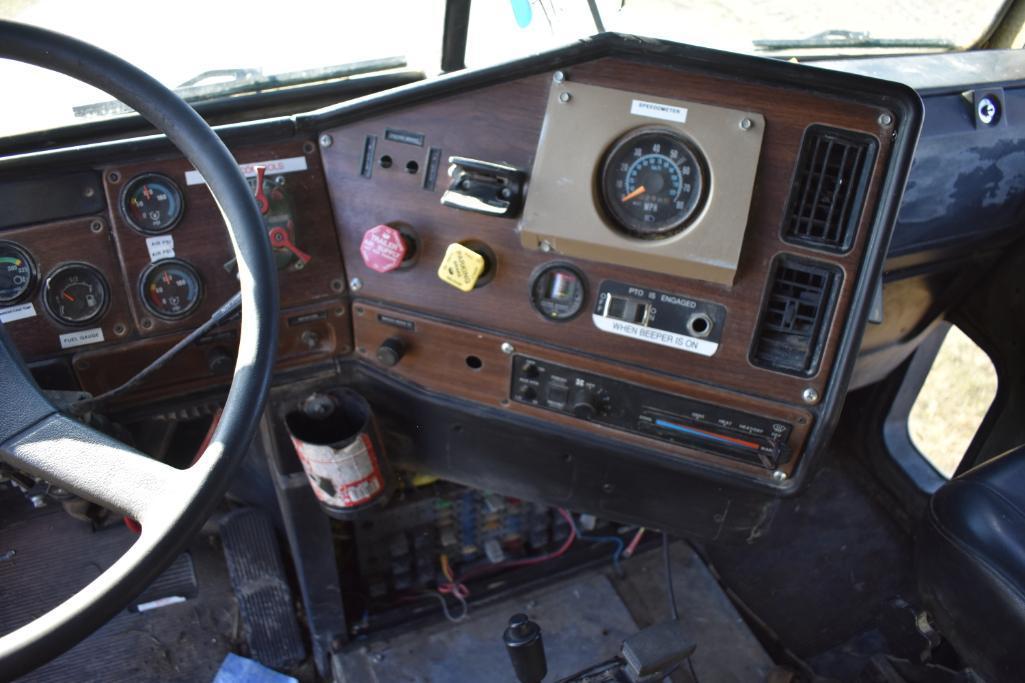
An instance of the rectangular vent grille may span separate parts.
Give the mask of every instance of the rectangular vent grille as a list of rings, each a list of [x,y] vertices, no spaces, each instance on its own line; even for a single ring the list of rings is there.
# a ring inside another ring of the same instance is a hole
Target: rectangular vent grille
[[[876,148],[875,142],[871,137],[813,125],[805,134],[787,210],[784,236],[787,241],[833,252],[845,252],[851,248],[861,214]]]
[[[751,358],[755,365],[792,374],[811,376],[817,372],[841,277],[839,268],[789,257],[778,258],[769,285],[769,291],[756,335]]]

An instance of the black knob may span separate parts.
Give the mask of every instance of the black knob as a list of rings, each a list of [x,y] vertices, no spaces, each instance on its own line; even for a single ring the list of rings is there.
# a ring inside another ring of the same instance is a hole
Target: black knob
[[[521,400],[526,401],[534,401],[537,397],[537,390],[533,387],[528,385],[520,388],[518,395]]]
[[[231,372],[234,364],[234,359],[227,349],[221,346],[214,346],[207,354],[207,358],[208,368],[211,374],[226,374]]]
[[[572,412],[576,417],[589,420],[595,417],[599,410],[599,397],[598,393],[594,388],[583,386],[577,388],[573,391],[570,403]]]
[[[541,630],[538,624],[530,620],[526,614],[515,614],[510,618],[509,625],[502,636],[518,680],[522,683],[541,683],[547,673],[547,665]]]
[[[390,367],[396,365],[402,358],[406,350],[406,346],[402,339],[395,337],[391,337],[382,342],[376,353],[376,358],[382,365]]]
[[[540,373],[537,364],[532,361],[527,361],[522,366],[520,374],[523,378],[534,379],[538,377]]]

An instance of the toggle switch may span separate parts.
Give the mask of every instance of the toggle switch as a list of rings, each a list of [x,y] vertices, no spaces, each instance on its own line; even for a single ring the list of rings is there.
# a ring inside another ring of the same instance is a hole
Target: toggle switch
[[[379,273],[386,273],[399,268],[407,257],[410,250],[405,236],[398,230],[386,224],[380,224],[366,231],[363,236],[360,247],[360,254],[366,266]]]
[[[464,292],[469,292],[473,290],[478,280],[484,272],[487,262],[481,254],[459,243],[452,243],[447,247],[445,255],[438,269],[437,274],[442,281]]]

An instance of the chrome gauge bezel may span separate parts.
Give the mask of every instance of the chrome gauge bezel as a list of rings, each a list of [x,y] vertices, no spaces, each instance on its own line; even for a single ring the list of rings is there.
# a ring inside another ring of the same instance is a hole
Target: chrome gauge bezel
[[[126,182],[119,195],[118,208],[121,216],[132,229],[141,234],[147,236],[166,234],[175,228],[180,222],[185,212],[185,203],[184,194],[176,182],[166,175],[152,172],[148,172],[136,176]],[[148,181],[157,181],[166,185],[177,198],[178,210],[169,224],[162,228],[154,229],[140,225],[133,218],[127,206],[130,194],[142,183]]]
[[[41,298],[45,310],[59,324],[70,327],[81,327],[94,322],[103,317],[109,308],[111,295],[109,284],[101,271],[93,265],[83,262],[69,262],[58,265],[46,275],[42,289]],[[50,300],[50,295],[56,278],[70,270],[79,270],[86,271],[98,285],[103,297],[99,307],[87,317],[80,320],[73,320],[65,317],[55,309]]]
[[[34,260],[29,252],[19,244],[6,240],[0,240],[0,249],[9,249],[19,255],[28,267],[29,272],[29,276],[28,280],[17,294],[11,297],[0,296],[0,306],[7,306],[20,303],[31,297],[38,279],[38,271]]]
[[[660,126],[644,126],[630,131],[616,140],[603,155],[597,182],[597,192],[605,215],[616,230],[632,238],[644,240],[660,240],[674,236],[691,226],[702,212],[707,202],[710,183],[709,167],[702,152],[692,140],[678,131]],[[618,157],[623,150],[641,140],[654,136],[661,136],[684,151],[692,163],[695,173],[691,181],[699,186],[690,194],[694,199],[688,200],[689,206],[665,220],[649,225],[641,222],[624,208],[619,197],[614,195],[614,186],[619,172],[614,166],[622,161]]]
[[[174,321],[183,319],[194,313],[201,303],[205,293],[203,280],[195,266],[181,259],[171,258],[151,262],[140,274],[138,281],[137,293],[143,306],[148,313],[162,320],[169,321]],[[169,313],[159,310],[150,300],[146,294],[148,280],[153,273],[163,268],[172,265],[187,270],[195,282],[197,290],[196,297],[186,308],[176,313]]]

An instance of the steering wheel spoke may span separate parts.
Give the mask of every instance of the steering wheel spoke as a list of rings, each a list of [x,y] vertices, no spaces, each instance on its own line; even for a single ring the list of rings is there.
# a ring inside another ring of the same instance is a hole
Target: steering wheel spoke
[[[62,414],[55,413],[5,442],[0,448],[0,458],[15,468],[123,515],[127,515],[145,524],[165,509],[169,494],[183,478],[184,473],[142,454],[119,441]]]

